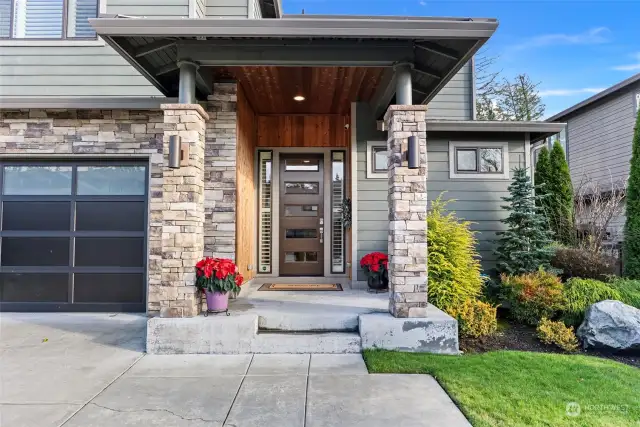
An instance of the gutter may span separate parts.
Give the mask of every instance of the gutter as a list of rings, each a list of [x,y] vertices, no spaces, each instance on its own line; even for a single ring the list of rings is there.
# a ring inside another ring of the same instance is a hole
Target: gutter
[[[462,20],[427,18],[421,19],[396,17],[396,18],[357,19],[353,18],[306,18],[302,19],[292,18],[270,19],[214,19],[210,18],[184,19],[143,18],[139,19],[125,18],[93,18],[88,21],[100,36],[206,36],[219,38],[223,37],[288,38],[312,37],[375,39],[385,38],[402,39],[489,39],[498,27],[497,20],[488,19],[470,20],[466,19]]]

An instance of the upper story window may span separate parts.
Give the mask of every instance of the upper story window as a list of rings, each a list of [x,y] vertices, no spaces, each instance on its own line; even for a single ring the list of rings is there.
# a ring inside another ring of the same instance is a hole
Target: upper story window
[[[99,0],[0,0],[0,38],[25,39],[94,39],[97,35],[90,25],[87,19],[97,17]]]

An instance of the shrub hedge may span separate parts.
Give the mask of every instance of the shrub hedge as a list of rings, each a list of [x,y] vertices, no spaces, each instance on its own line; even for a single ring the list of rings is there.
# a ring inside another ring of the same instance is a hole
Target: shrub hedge
[[[614,289],[619,292],[621,299],[619,300],[626,304],[640,309],[640,280],[633,280],[620,278],[616,278],[610,282],[610,286]]]
[[[542,318],[536,330],[538,337],[545,344],[555,345],[568,352],[576,351],[578,347],[578,341],[573,329],[573,327],[568,327],[559,321],[554,321],[544,318]]]
[[[554,318],[564,309],[563,285],[559,277],[551,273],[540,270],[536,272],[517,276],[501,275],[502,299],[509,303],[511,316],[516,320],[531,325],[537,325],[542,318]]]
[[[493,334],[497,328],[497,307],[476,299],[470,299],[458,307],[454,308],[449,311],[449,315],[458,319],[459,332],[462,337],[479,337]]]
[[[567,325],[572,325],[577,326],[582,322],[585,312],[589,306],[597,302],[610,299],[615,300],[621,300],[621,294],[609,284],[593,279],[587,279],[573,278],[565,283],[563,291],[564,301],[564,308],[563,319]]]
[[[561,270],[561,277],[565,280],[575,277],[603,280],[608,276],[613,275],[616,270],[616,262],[615,258],[581,248],[566,247],[560,246],[556,250],[551,262],[552,267]]]

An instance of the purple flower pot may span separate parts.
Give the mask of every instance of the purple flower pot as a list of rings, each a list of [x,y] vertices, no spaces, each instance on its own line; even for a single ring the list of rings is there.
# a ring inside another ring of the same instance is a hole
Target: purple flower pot
[[[223,311],[227,310],[228,306],[228,293],[224,293],[214,292],[205,291],[206,295],[207,307],[209,311]]]

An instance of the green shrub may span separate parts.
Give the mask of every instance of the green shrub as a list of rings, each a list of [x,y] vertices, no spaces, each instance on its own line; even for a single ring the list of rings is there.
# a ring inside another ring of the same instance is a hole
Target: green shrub
[[[621,294],[608,284],[597,280],[574,278],[565,283],[563,293],[565,306],[563,319],[567,325],[578,325],[582,322],[585,312],[589,306],[597,302],[610,299],[617,300],[621,300]]]
[[[627,279],[617,278],[612,280],[610,284],[615,290],[619,292],[620,296],[620,301],[626,304],[640,309],[640,280],[633,280]]]
[[[560,278],[551,273],[540,270],[536,272],[515,276],[501,275],[502,298],[509,303],[511,316],[516,320],[527,324],[536,325],[543,318],[552,318],[562,311],[564,304],[562,291],[563,287]]]
[[[452,309],[448,312],[451,316],[457,318],[458,322],[460,335],[463,337],[479,337],[493,334],[497,328],[497,307],[476,299],[469,299],[460,306]]]
[[[556,248],[555,254],[551,261],[551,266],[557,269],[561,270],[561,275],[563,279],[567,280],[574,277],[603,280],[608,276],[615,274],[616,268],[616,259],[601,253],[590,251],[584,248],[576,248],[560,246]]]
[[[568,352],[576,351],[578,347],[578,341],[573,329],[573,327],[568,327],[559,321],[553,321],[543,318],[536,329],[538,338],[545,344],[554,345]]]
[[[474,234],[470,229],[470,222],[458,220],[453,212],[445,213],[446,205],[451,201],[442,201],[442,193],[431,205],[427,218],[428,229],[427,233],[428,251],[428,294],[429,302],[445,311],[462,305],[465,301],[476,298],[481,294],[483,283],[478,255],[476,251],[476,240]]]

